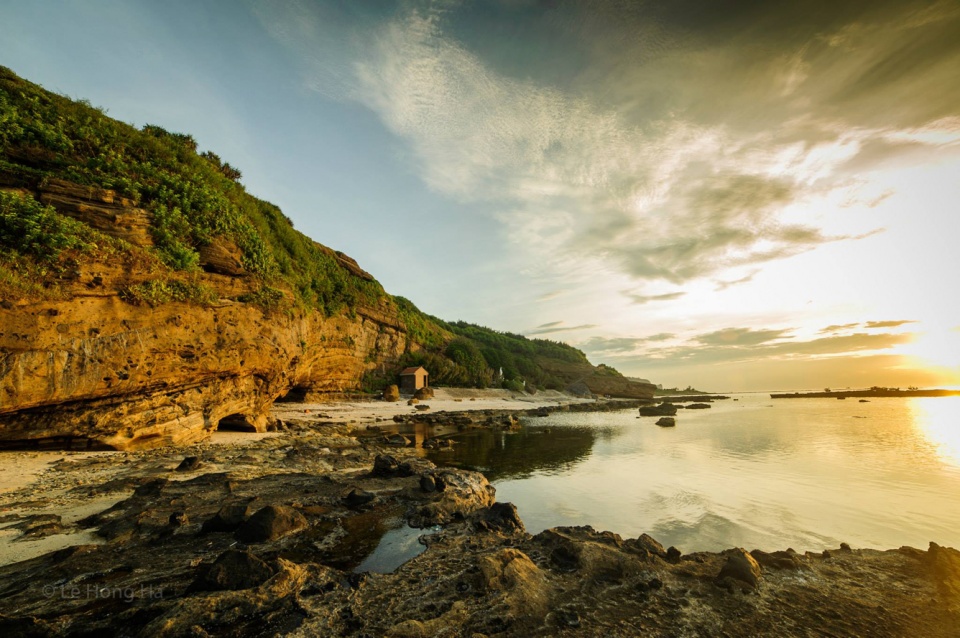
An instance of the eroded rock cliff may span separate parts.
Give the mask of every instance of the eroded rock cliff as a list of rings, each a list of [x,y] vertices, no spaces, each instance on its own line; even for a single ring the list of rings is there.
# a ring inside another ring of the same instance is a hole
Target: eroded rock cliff
[[[358,307],[350,314],[327,317],[321,312],[292,306],[269,311],[259,304],[238,302],[260,285],[246,274],[227,246],[215,243],[201,251],[201,267],[211,272],[191,275],[190,285],[212,292],[208,303],[167,301],[154,305],[131,297],[129,291],[155,279],[149,268],[130,260],[111,263],[99,260],[76,265],[75,270],[64,274],[57,298],[6,300],[0,306],[0,446],[40,445],[126,449],[188,443],[202,439],[219,426],[262,431],[268,427],[268,411],[274,400],[294,387],[332,394],[357,389],[365,371],[393,363],[409,346],[404,327],[386,297],[379,307]],[[149,245],[147,213],[109,191],[55,181],[30,194],[61,212],[137,245]]]

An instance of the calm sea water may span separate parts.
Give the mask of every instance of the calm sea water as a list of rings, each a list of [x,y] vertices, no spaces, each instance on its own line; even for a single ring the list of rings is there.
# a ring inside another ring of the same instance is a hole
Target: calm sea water
[[[462,443],[455,451],[431,453],[433,461],[482,470],[497,487],[497,500],[515,502],[530,533],[560,525],[589,525],[633,538],[644,532],[685,552],[733,547],[819,551],[846,541],[856,547],[891,548],[907,545],[924,548],[930,540],[960,548],[960,397],[908,399],[880,397],[861,404],[857,399],[807,399],[773,400],[767,395],[746,394],[714,403],[710,410],[679,410],[676,428],[659,428],[652,417],[637,418],[635,410],[610,413],[559,414],[526,420],[526,427],[515,433],[476,431],[460,437]]]

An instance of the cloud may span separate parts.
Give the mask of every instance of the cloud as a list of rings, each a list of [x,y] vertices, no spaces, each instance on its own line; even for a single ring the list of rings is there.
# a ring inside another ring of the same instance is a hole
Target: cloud
[[[721,280],[716,280],[714,283],[716,284],[715,291],[722,291],[737,285],[750,282],[760,271],[754,271],[745,276],[734,280],[727,281]]]
[[[632,352],[649,343],[666,341],[677,337],[672,333],[660,333],[649,336],[633,338],[632,337],[620,338],[593,337],[578,345],[583,350],[588,353],[598,354],[613,353],[623,353]]]
[[[573,326],[564,326],[562,321],[552,322],[539,326],[537,329],[524,333],[528,336],[534,336],[582,330],[598,327],[596,324],[585,324]]]
[[[550,322],[542,324],[538,326],[537,325],[537,329],[545,328],[549,328],[561,325],[564,321],[552,321],[554,322]]]
[[[707,345],[738,346],[752,346],[783,338],[791,331],[790,329],[770,330],[755,330],[748,328],[728,328],[694,337],[693,340]]]
[[[632,303],[640,305],[651,302],[676,300],[682,297],[687,293],[681,291],[677,292],[654,295],[644,295],[629,293],[626,296],[630,299]]]
[[[541,302],[548,301],[563,296],[568,291],[562,290],[557,290],[542,294],[536,298],[536,301]]]
[[[511,239],[543,269],[567,277],[589,259],[636,280],[663,280],[678,284],[740,267],[788,258],[831,241],[859,239],[869,233],[838,236],[824,232],[810,216],[789,215],[793,207],[812,211],[837,189],[851,190],[851,177],[895,161],[915,160],[942,143],[909,132],[948,129],[960,98],[954,70],[960,65],[960,15],[950,3],[863,2],[842,8],[823,2],[824,12],[800,10],[783,3],[726,4],[719,17],[715,3],[691,0],[675,6],[623,2],[523,4],[508,30],[477,26],[478,8],[470,3],[411,1],[361,28],[340,29],[343,11],[298,9],[271,17],[275,35],[305,52],[310,88],[364,105],[406,146],[410,166],[429,188],[457,202],[484,202]],[[636,295],[635,304],[670,298]]]
[[[915,323],[915,321],[909,320],[900,320],[898,321],[869,321],[864,324],[864,327],[868,329],[891,328],[900,326],[911,323]]]
[[[842,324],[831,325],[824,328],[819,331],[821,333],[834,333],[848,330],[856,328],[862,325],[858,322],[854,323]]]
[[[673,333],[658,333],[644,338],[646,341],[651,342],[666,341],[674,338],[677,336]]]

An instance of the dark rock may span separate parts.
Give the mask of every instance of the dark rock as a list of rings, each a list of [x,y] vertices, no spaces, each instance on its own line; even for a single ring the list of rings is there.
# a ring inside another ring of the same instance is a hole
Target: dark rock
[[[687,405],[685,409],[710,409],[712,406],[707,403],[692,403],[694,404]]]
[[[411,440],[402,435],[398,434],[392,434],[386,438],[385,444],[400,447],[405,447],[411,444]]]
[[[579,613],[572,609],[566,608],[568,609],[560,609],[553,613],[558,625],[562,627],[578,628],[581,624],[581,618]]]
[[[674,417],[662,417],[656,421],[656,425],[663,427],[673,427],[676,425],[676,421]]]
[[[756,589],[760,583],[762,571],[760,566],[751,555],[741,548],[737,548],[724,552],[729,557],[716,578],[719,584],[735,585],[752,590]],[[732,583],[729,581],[737,581]]]
[[[430,493],[436,491],[436,482],[432,476],[428,474],[424,474],[420,479],[420,487],[422,491]]]
[[[400,397],[399,389],[397,385],[388,385],[383,392],[383,400],[389,402],[394,402],[399,401]]]
[[[252,513],[250,504],[229,504],[223,506],[215,515],[203,523],[201,530],[203,532],[231,532],[237,529]]]
[[[960,606],[960,553],[955,549],[941,546],[936,543],[930,542],[926,559],[939,589],[945,600],[949,601],[954,608]]]
[[[40,619],[28,616],[13,617],[0,614],[0,635],[21,638],[50,638],[58,634],[54,630],[47,622]]]
[[[181,511],[171,513],[169,517],[168,522],[171,527],[181,527],[188,524],[189,520],[187,514]]]
[[[279,505],[269,505],[260,509],[249,519],[240,525],[235,534],[237,539],[246,543],[256,543],[270,541],[302,529],[307,526],[307,522],[303,515],[292,507]]]
[[[788,551],[780,551],[769,553],[757,549],[750,552],[751,555],[761,567],[779,569],[799,569],[802,564],[800,559],[795,553]]]
[[[680,550],[673,546],[670,546],[666,552],[666,561],[673,563],[678,563],[683,555]]]
[[[434,464],[427,459],[412,457],[400,462],[395,472],[396,476],[403,477],[416,476],[435,469]]]
[[[377,497],[374,493],[358,488],[353,488],[343,499],[343,501],[347,506],[352,508],[364,505],[372,501]]]
[[[430,406],[425,404],[415,405],[415,409],[422,411],[425,411],[430,410]]]
[[[216,591],[249,589],[260,585],[270,578],[274,572],[268,564],[250,552],[237,550],[228,550],[217,558],[213,564],[200,569],[198,574],[190,587],[191,591]]]
[[[146,498],[159,496],[164,488],[167,484],[168,480],[164,478],[156,478],[158,479],[153,479],[137,487],[134,491],[133,497],[146,497]]]
[[[488,531],[496,531],[510,534],[515,533],[525,533],[525,527],[521,519],[518,511],[515,505],[511,503],[496,502],[484,511],[481,514],[476,523],[476,528]]]
[[[391,477],[395,475],[399,467],[399,463],[396,458],[390,455],[378,455],[375,459],[372,471],[372,476],[383,477]]]
[[[664,402],[659,405],[653,406],[643,406],[639,408],[639,412],[640,416],[675,416],[677,412],[678,407],[668,402]]]
[[[191,456],[183,459],[179,465],[177,466],[176,471],[192,471],[198,469],[203,465],[198,456]]]
[[[644,533],[635,541],[633,543],[636,548],[648,554],[663,558],[667,558],[667,552],[661,544],[649,535]]]

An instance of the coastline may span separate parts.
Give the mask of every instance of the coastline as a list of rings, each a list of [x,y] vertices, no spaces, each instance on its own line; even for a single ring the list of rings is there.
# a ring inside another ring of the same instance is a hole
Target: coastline
[[[0,628],[10,635],[60,636],[79,631],[116,633],[121,627],[142,627],[137,635],[179,636],[256,634],[429,636],[470,635],[804,635],[820,633],[949,636],[960,620],[960,553],[947,548],[866,550],[844,547],[818,553],[769,550],[684,553],[696,548],[664,548],[646,535],[627,539],[589,527],[555,528],[529,536],[512,505],[496,504],[492,487],[478,473],[437,467],[418,455],[421,448],[385,446],[368,426],[400,425],[366,404],[323,407],[290,406],[284,429],[272,434],[219,433],[215,440],[186,448],[171,447],[139,452],[55,453],[61,458],[27,484],[0,494],[0,515],[7,530],[16,529],[21,538],[3,540],[10,547],[82,533],[90,535],[79,545],[0,566]],[[391,574],[352,573],[386,534],[411,522],[423,528],[426,550]],[[474,427],[502,427],[482,423],[488,416],[567,407],[504,400],[509,408],[497,410],[474,400]],[[284,510],[287,529],[274,520],[265,538],[238,537],[239,530],[270,505]],[[607,402],[570,401],[568,409],[604,408]],[[223,504],[244,506],[238,520],[228,521]],[[59,516],[84,504],[93,508],[82,515]],[[414,415],[404,402],[395,416]],[[47,591],[57,582],[70,588]],[[212,532],[213,519],[225,526]]]

